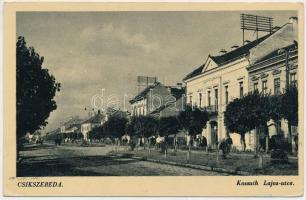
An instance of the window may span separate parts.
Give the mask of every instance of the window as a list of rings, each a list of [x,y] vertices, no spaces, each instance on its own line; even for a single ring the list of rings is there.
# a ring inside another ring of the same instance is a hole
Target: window
[[[258,89],[258,82],[254,82],[253,85],[253,91],[257,91]]]
[[[228,104],[228,97],[229,95],[228,90],[228,86],[225,86],[225,103]]]
[[[214,91],[215,95],[215,105],[217,111],[218,108],[218,89],[215,89],[215,93]]]
[[[243,96],[243,82],[239,82],[239,86],[240,96],[241,99]]]
[[[267,80],[263,80],[262,83],[262,92],[263,94],[267,94]]]
[[[190,105],[192,105],[192,96],[190,94],[189,101]]]
[[[280,78],[276,78],[275,80],[274,78],[274,94],[276,95],[280,94]]]
[[[203,106],[202,105],[202,93],[199,93],[199,107]]]
[[[296,73],[292,73],[291,75],[290,73],[290,84],[296,85],[297,84]]]
[[[211,106],[211,91],[208,91],[208,95],[207,93],[208,99],[208,106]]]

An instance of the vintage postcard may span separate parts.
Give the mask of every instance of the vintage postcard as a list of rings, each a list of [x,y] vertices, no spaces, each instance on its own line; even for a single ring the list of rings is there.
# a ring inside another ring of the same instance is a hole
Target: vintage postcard
[[[5,3],[4,11],[4,194],[8,196],[302,196],[304,187],[303,154],[304,146],[303,142],[304,32],[304,9],[301,3],[93,3]]]

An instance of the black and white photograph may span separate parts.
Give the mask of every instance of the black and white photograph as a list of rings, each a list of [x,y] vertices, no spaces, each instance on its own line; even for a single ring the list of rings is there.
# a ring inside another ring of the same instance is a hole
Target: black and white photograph
[[[16,12],[16,177],[91,176],[274,176],[298,176],[299,135],[298,122],[299,69],[298,62],[298,12],[293,10],[275,11],[177,11],[45,12]]]

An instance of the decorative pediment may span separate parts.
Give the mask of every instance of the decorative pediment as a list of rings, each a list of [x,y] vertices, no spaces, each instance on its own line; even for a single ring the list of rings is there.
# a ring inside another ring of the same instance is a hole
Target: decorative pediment
[[[297,68],[297,64],[293,64],[289,66],[290,70],[296,69]]]
[[[229,84],[230,81],[228,80],[226,81],[225,82],[224,80],[223,85],[225,85]]]
[[[278,69],[274,69],[276,70],[273,70],[272,74],[275,75],[282,73],[280,72],[282,71]]]
[[[206,71],[208,71],[217,67],[218,67],[218,66],[213,59],[209,56],[208,57],[203,68],[202,73]]]
[[[269,75],[264,73],[260,75],[261,80],[262,79],[268,77],[268,76]]]
[[[251,80],[254,81],[258,80],[260,78],[256,76],[252,76]]]
[[[238,81],[244,79],[245,77],[246,76],[241,76],[237,78]]]

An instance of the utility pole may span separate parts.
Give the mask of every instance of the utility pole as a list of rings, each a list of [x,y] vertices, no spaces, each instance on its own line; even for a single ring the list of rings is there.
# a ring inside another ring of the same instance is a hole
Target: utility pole
[[[285,91],[286,93],[289,89],[290,84],[289,81],[289,69],[290,71],[289,66],[289,50],[283,49],[281,49],[277,52],[280,54],[284,54],[285,56],[285,64],[286,80]],[[291,153],[292,145],[292,137],[291,128],[291,124],[288,120],[287,124],[288,122],[288,140],[290,147],[290,151]]]
[[[286,90],[290,89],[289,88],[289,51],[288,50],[284,50],[285,52],[285,60],[286,74]]]

